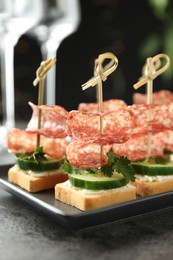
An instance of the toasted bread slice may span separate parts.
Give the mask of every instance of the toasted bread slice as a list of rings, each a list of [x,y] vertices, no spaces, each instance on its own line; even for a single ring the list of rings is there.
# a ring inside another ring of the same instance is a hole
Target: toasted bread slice
[[[73,187],[73,186],[69,185],[69,181],[67,181],[63,183],[56,184],[55,189],[55,199],[75,207],[83,211],[91,210],[107,206],[109,206],[123,202],[132,200],[136,199],[136,187],[132,185],[129,184],[123,187],[109,190],[99,191],[88,191]]]
[[[136,178],[135,182],[132,183],[136,188],[137,195],[144,197],[169,191],[173,190],[173,178],[171,179],[165,179],[161,181],[155,181],[151,182],[147,181],[141,181],[140,179]]]
[[[8,170],[8,178],[9,182],[13,183],[17,185],[31,193],[54,188],[56,184],[68,180],[68,174],[63,172],[63,171],[58,169],[56,174],[48,175],[39,177],[31,176],[27,174],[22,170],[15,166],[14,166]]]

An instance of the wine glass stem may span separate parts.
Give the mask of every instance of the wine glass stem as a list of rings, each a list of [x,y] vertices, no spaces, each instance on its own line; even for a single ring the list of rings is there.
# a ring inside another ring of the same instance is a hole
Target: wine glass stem
[[[14,90],[14,41],[11,35],[4,35],[3,40],[1,40],[0,52],[1,58],[1,78],[2,98],[2,104],[3,120],[3,124],[6,128],[7,132],[15,125],[15,119]]]
[[[55,64],[48,73],[46,77],[45,86],[45,103],[49,105],[55,105],[56,103],[56,64]],[[42,44],[41,49],[43,60],[46,60],[53,57],[57,57],[56,56],[57,47],[51,48],[48,47],[45,42],[45,44]]]

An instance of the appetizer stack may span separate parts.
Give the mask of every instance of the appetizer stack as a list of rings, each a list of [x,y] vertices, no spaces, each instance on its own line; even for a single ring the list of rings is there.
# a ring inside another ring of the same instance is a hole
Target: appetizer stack
[[[14,129],[11,130],[8,136],[8,146],[9,152],[15,154],[16,159],[16,163],[8,172],[8,180],[13,183],[30,192],[36,192],[47,189],[54,188],[55,184],[67,180],[69,175],[59,168],[64,160],[66,148],[66,120],[68,116],[68,112],[61,106],[55,106],[41,105],[42,100],[39,100],[37,105],[29,103],[33,111],[32,117],[28,125],[26,130]],[[55,63],[55,59],[49,59],[48,61],[40,63],[41,65],[37,71],[37,75],[36,82],[40,82],[41,87],[43,87],[43,81],[48,71]],[[39,97],[43,98],[42,90],[39,89]]]
[[[100,92],[102,92],[102,88],[101,83],[103,78],[113,72],[118,64],[117,58],[112,53],[106,53],[99,56],[96,65],[98,72],[93,78],[83,85],[83,90],[98,83],[98,101],[99,111],[95,112],[71,111],[67,120],[67,135],[71,137],[72,142],[67,147],[66,153],[67,161],[63,166],[63,170],[69,173],[69,180],[55,186],[55,198],[63,202],[71,205],[83,210],[89,210],[112,205],[122,202],[132,200],[136,198],[136,187],[128,183],[130,181],[134,181],[134,171],[128,159],[124,157],[117,156],[111,149],[112,143],[122,143],[127,141],[131,134],[133,127],[133,123],[129,112],[125,109],[114,110],[104,113],[102,110],[103,106]],[[110,60],[105,70],[102,66],[102,63],[107,59]]]
[[[171,92],[167,91],[163,91],[155,92],[152,96],[152,79],[153,79],[168,68],[169,64],[169,59],[167,55],[163,54],[159,54],[149,60],[145,66],[146,70],[146,73],[134,87],[138,87],[146,83],[148,84],[147,94],[134,94],[134,100],[136,104],[127,107],[127,109],[130,113],[133,119],[135,127],[131,137],[127,142],[121,145],[113,145],[114,152],[128,157],[131,161],[136,174],[135,175],[136,179],[134,183],[137,189],[137,194],[143,197],[173,190],[173,163],[165,152],[165,150],[172,152],[173,146],[173,117],[172,113],[173,109],[173,96]],[[157,63],[161,65],[161,59],[166,59],[167,63],[162,68],[156,67]]]

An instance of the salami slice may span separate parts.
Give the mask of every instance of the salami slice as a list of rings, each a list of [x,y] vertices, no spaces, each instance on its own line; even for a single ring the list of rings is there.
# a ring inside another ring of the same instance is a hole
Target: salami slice
[[[116,111],[126,108],[127,104],[122,100],[118,99],[109,99],[111,100],[107,100],[103,102],[103,111],[106,112],[112,111]],[[78,107],[78,110],[84,112],[88,112],[97,113],[98,111],[98,103],[80,103]]]
[[[28,123],[27,130],[28,131],[40,134],[50,138],[65,138],[66,136],[66,120],[68,116],[68,113],[63,107],[59,106],[51,106],[45,105],[39,106],[32,104],[34,103],[29,102],[30,105],[33,110],[33,113],[30,122]],[[38,128],[38,111],[41,110],[41,125],[39,130]]]
[[[101,146],[96,144],[91,144],[79,142],[75,141],[77,142],[71,142],[67,147],[66,154],[67,158],[71,165],[72,165],[75,167],[83,169],[92,168],[96,168],[107,164],[108,162],[108,158],[106,154],[110,149],[112,147],[108,145],[106,146],[104,146],[104,155],[102,159],[101,158]]]
[[[103,145],[115,143],[121,143],[127,141],[129,138],[133,129],[133,123],[130,115],[127,110],[122,110],[117,112],[110,112],[102,114],[96,113],[98,114],[90,114],[85,112],[73,111],[69,112],[69,116],[67,122],[67,135],[71,137],[72,140],[76,140],[100,144]],[[100,133],[100,117],[102,117],[103,127],[103,133]]]
[[[135,126],[140,126],[151,125],[153,129],[154,132],[173,129],[173,102],[170,102],[170,103],[159,105],[136,104],[127,107],[127,109],[131,115]],[[152,117],[152,118],[149,122],[148,117],[148,110],[150,109]]]
[[[164,103],[173,102],[173,93],[168,90],[159,90],[161,91],[154,92],[153,95],[153,104],[156,104],[160,105]],[[138,104],[146,104],[147,102],[147,94],[135,93],[133,95],[133,103]]]
[[[14,154],[22,152],[32,152],[35,150],[36,146],[36,133],[28,132],[24,130],[14,129],[13,129],[9,132],[7,141],[8,145],[8,148],[9,152]],[[41,136],[41,139],[40,146],[43,146],[43,151],[50,156],[56,158],[60,158],[64,157],[66,149],[66,139],[64,138],[48,138],[44,136]]]
[[[173,131],[167,130],[168,131],[164,131],[163,134],[163,138],[165,146],[164,148],[169,151],[173,153]]]
[[[139,136],[131,137],[127,142],[120,145],[121,144],[113,144],[113,151],[120,156],[126,156],[132,161],[136,161],[145,159],[147,156],[147,136],[145,135],[141,135]],[[154,156],[158,157],[162,157],[164,156],[163,152],[164,146],[165,148],[164,137],[162,133],[158,133],[154,135],[152,135],[151,152],[151,155]]]

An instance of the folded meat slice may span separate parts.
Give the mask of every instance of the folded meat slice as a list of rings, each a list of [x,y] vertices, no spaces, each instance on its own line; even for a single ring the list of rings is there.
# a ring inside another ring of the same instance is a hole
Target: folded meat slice
[[[170,102],[170,103],[159,105],[136,104],[127,107],[127,111],[129,112],[136,127],[142,126],[144,130],[147,125],[151,125],[153,129],[153,132],[159,132],[165,130],[173,130],[173,102]],[[148,120],[148,113],[149,109],[151,113],[151,120]],[[135,133],[138,129],[134,129]]]
[[[117,112],[115,111],[110,112],[101,114],[97,113],[90,113],[75,111],[76,110],[69,112],[69,116],[67,120],[67,135],[71,137],[72,140],[84,141],[88,143],[96,143],[102,145],[110,144],[115,143],[122,143],[128,140],[130,136],[133,129],[133,122],[129,113],[127,110],[122,110]],[[100,129],[101,129],[100,122],[101,118],[102,120],[103,131],[101,134]]]
[[[102,159],[101,156],[101,146],[97,144],[90,144],[83,142],[74,141],[67,146],[66,154],[67,158],[71,165],[72,165],[75,167],[83,169],[91,168],[95,168],[106,165],[108,162],[108,158],[106,154],[110,149],[112,147],[109,145],[104,146],[104,155]]]
[[[112,148],[114,152],[120,156],[124,156],[128,157],[131,161],[134,161],[145,160],[143,159],[147,158],[147,135],[137,135],[139,136],[134,136],[130,138],[127,142],[120,145],[121,144],[113,144]],[[159,157],[163,157],[164,156],[165,140],[166,134],[163,132],[159,132],[161,133],[154,134],[152,135],[151,140],[151,156]]]
[[[14,154],[24,152],[24,153],[29,152],[29,153],[34,151],[36,147],[36,141],[37,135],[36,133],[28,132],[24,130],[16,129],[14,128],[9,132],[7,140],[8,148],[9,152]],[[59,159],[63,157],[64,157],[66,149],[66,139],[64,138],[48,138],[44,136],[40,136],[40,146],[42,146],[45,153],[50,156]]]
[[[39,106],[32,104],[34,103],[29,102],[29,104],[33,110],[33,113],[26,130],[31,132],[40,134],[50,138],[65,138],[66,136],[66,121],[69,113],[62,107],[60,106],[53,106],[45,105]],[[39,129],[38,128],[38,115],[39,109],[41,112],[41,125]]]

